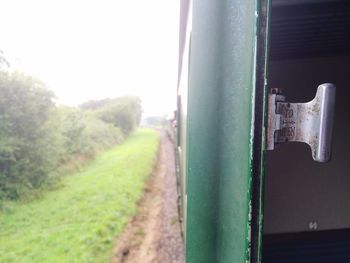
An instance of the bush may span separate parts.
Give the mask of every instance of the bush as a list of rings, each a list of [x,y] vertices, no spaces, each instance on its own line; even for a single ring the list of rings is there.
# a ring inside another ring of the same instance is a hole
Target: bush
[[[49,119],[55,111],[55,106],[52,101],[54,94],[46,88],[44,84],[37,79],[18,73],[0,73],[0,178],[0,197],[17,198],[29,189],[38,188],[43,183],[55,166],[57,162],[58,154],[57,147],[59,144],[56,124]]]
[[[32,77],[19,73],[0,72],[0,199],[17,199],[39,188],[51,178],[72,163],[72,167],[79,166],[87,160],[93,158],[97,152],[121,142],[139,123],[141,115],[141,104],[139,99],[135,97],[125,97],[91,102],[80,108],[64,107],[57,107],[53,101],[54,97],[53,92],[47,89],[44,83]]]
[[[82,109],[89,110],[95,113],[98,118],[107,123],[111,123],[116,127],[118,127],[123,131],[124,135],[127,135],[139,125],[141,117],[142,112],[141,105],[141,100],[137,97],[121,97],[114,99],[107,99],[99,101],[92,101],[85,103],[80,106]]]
[[[106,123],[97,118],[92,114],[77,108],[61,107],[60,110],[60,117],[62,125],[63,147],[64,150],[61,158],[63,162],[72,158],[72,156],[81,155],[92,157],[94,156],[96,152],[109,147],[117,143],[120,143],[123,139],[123,135],[120,129],[108,123]]]

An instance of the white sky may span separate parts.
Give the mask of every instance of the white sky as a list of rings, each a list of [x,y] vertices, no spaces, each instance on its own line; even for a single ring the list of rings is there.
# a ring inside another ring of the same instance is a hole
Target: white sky
[[[99,99],[124,95],[137,95],[141,97],[145,115],[153,115],[171,112],[175,108],[177,69],[179,0],[40,0],[0,0],[1,11],[0,18],[0,49],[4,51],[14,68],[18,68],[43,80],[56,94],[61,104],[76,105],[91,99]]]

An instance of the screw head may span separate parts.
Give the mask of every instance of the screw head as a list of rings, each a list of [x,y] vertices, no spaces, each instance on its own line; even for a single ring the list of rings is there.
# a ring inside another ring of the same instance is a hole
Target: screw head
[[[310,230],[314,231],[318,229],[318,225],[317,221],[310,221],[308,225],[309,229]]]
[[[278,88],[272,88],[271,91],[272,94],[281,95],[282,94],[282,90]]]

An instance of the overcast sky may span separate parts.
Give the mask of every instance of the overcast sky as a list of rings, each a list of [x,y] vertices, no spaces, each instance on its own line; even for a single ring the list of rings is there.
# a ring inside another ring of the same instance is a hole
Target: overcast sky
[[[170,112],[175,108],[177,69],[178,35],[179,0],[29,0],[1,0],[0,27],[0,49],[4,51],[14,69],[18,68],[43,80],[56,94],[61,104],[76,105],[91,99],[98,99],[123,95],[137,95],[142,98],[145,115],[155,115]]]

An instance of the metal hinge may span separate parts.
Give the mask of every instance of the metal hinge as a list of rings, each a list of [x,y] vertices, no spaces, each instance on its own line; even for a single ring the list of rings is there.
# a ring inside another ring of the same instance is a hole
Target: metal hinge
[[[330,160],[334,110],[336,87],[332,84],[327,83],[319,86],[315,97],[312,101],[305,103],[291,103],[284,101],[286,100],[279,90],[272,90],[268,98],[268,111],[267,144],[267,150],[273,150],[278,144],[288,142],[303,142],[308,144],[311,148],[313,160],[320,162],[326,162]]]

